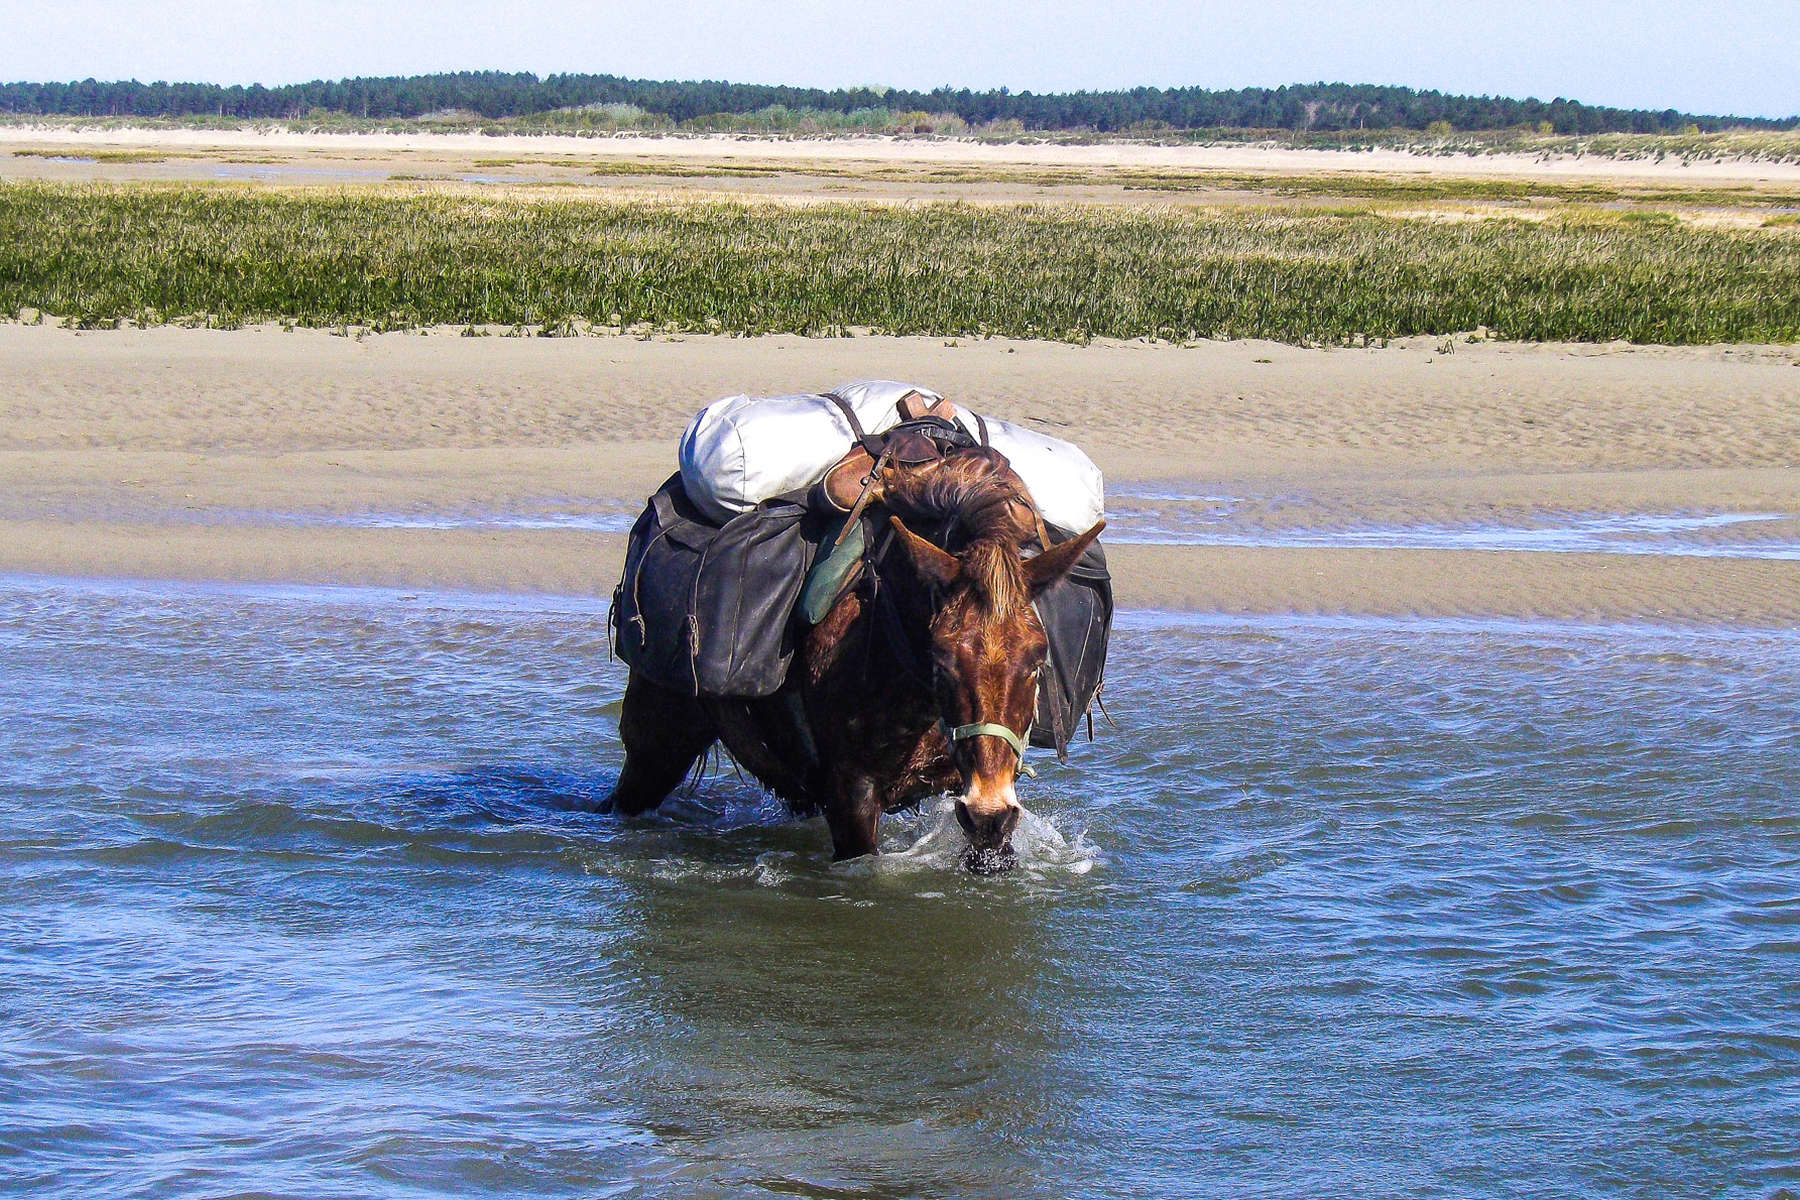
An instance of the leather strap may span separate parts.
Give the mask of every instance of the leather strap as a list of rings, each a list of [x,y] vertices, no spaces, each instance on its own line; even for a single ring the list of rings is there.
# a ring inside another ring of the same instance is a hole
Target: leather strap
[[[884,448],[885,439],[868,434],[864,429],[852,406],[842,397],[836,393],[829,391],[821,394],[836,405],[849,424],[854,437],[868,452],[873,457],[880,457]]]
[[[864,510],[873,496],[882,471],[887,461],[889,453],[885,445],[877,457],[869,474],[865,479],[857,499],[845,519],[844,523],[831,547],[833,551],[843,544],[853,528],[859,526]]]

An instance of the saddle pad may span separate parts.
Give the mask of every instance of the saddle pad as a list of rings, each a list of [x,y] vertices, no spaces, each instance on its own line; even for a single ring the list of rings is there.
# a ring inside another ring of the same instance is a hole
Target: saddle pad
[[[829,526],[827,535],[820,547],[821,554],[809,573],[801,595],[802,615],[808,624],[816,626],[823,620],[845,589],[857,576],[867,544],[866,524],[860,518],[835,550],[829,548],[844,525],[841,520]]]

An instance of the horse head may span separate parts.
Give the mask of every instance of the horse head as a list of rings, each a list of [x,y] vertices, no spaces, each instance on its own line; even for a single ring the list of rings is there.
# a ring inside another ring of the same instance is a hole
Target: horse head
[[[1004,870],[1012,864],[1010,838],[1023,813],[1014,792],[1036,708],[1038,678],[1049,644],[1032,601],[1074,567],[1104,527],[1103,521],[1080,535],[1027,558],[1021,553],[1034,531],[1017,518],[1017,499],[1026,493],[1010,469],[971,478],[969,486],[940,495],[937,516],[954,518],[968,535],[952,552],[913,532],[897,514],[889,517],[913,570],[930,591],[929,640],[933,688],[941,726],[963,786],[955,814],[971,845],[966,864],[976,871]],[[887,489],[891,504],[897,489]]]

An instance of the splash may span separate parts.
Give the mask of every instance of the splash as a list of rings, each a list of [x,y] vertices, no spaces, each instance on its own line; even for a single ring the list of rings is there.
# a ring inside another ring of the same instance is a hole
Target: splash
[[[915,813],[890,815],[883,820],[881,856],[864,861],[875,871],[963,870],[969,845],[955,818],[954,799],[946,794],[924,804]],[[1051,819],[1025,809],[1011,840],[1016,860],[1013,869],[1037,876],[1056,874],[1083,875],[1092,870],[1101,857],[1099,849],[1081,831],[1066,836]]]

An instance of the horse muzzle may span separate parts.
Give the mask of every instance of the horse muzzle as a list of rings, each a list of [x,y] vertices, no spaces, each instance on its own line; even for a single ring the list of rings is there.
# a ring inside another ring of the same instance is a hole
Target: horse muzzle
[[[964,857],[964,867],[977,874],[997,874],[1011,869],[1017,859],[1010,842],[1011,835],[1021,820],[1023,811],[1009,796],[1003,803],[981,803],[972,805],[967,799],[959,799],[955,805],[956,817],[969,842],[969,851]]]

